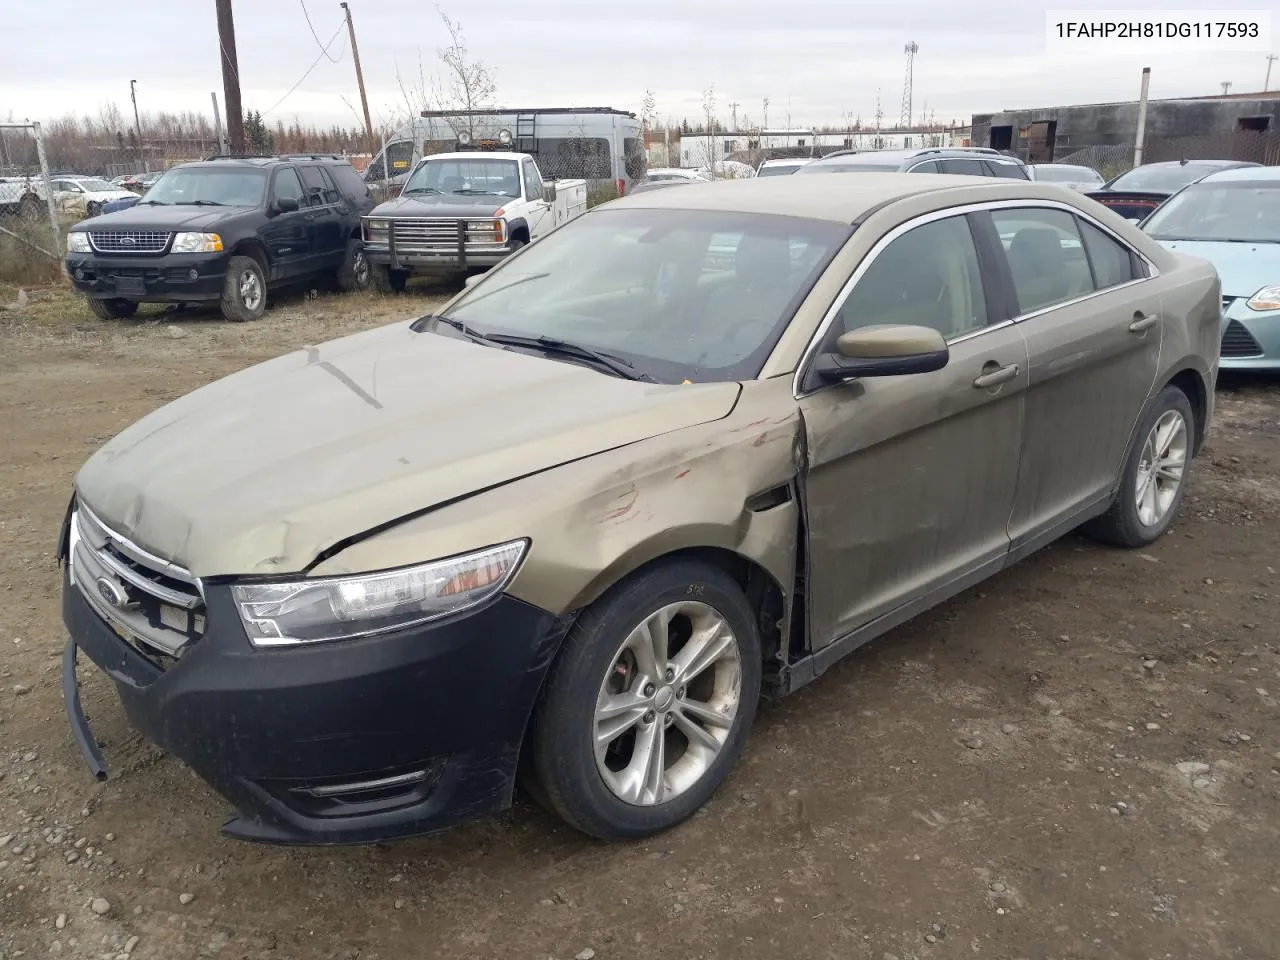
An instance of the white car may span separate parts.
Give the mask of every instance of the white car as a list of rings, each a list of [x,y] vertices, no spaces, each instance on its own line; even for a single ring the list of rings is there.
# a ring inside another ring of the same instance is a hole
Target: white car
[[[1081,165],[1050,163],[1030,164],[1026,168],[1033,181],[1056,183],[1079,192],[1086,192],[1100,188],[1105,182],[1101,175],[1090,167]]]
[[[650,168],[645,175],[645,181],[650,182],[672,180],[702,181],[711,179],[709,171],[684,168]]]
[[[85,217],[91,217],[99,214],[104,204],[114,200],[137,197],[135,193],[124,189],[100,178],[65,175],[51,178],[54,204],[58,212]]]
[[[763,161],[756,170],[756,176],[765,176],[788,175],[795,173],[799,168],[811,162],[811,158],[778,158]]]

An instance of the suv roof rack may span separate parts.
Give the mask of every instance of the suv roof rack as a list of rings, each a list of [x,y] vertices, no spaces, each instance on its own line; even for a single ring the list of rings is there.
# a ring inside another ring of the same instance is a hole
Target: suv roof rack
[[[214,154],[206,157],[204,161],[225,160],[276,160],[285,161],[334,159],[339,160],[348,160],[345,155],[334,153],[317,154],[305,153],[296,154]]]
[[[924,148],[918,151],[919,154],[925,154],[949,152],[970,152],[987,154],[992,155],[1001,155],[999,151],[993,148],[985,147],[961,147],[952,146],[950,147],[942,147]]]
[[[850,155],[856,154],[860,152],[859,150],[845,148],[822,154],[818,159],[825,159],[831,157]]]

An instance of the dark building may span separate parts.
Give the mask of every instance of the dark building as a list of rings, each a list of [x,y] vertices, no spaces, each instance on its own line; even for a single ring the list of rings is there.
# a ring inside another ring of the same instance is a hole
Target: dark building
[[[1144,155],[1146,162],[1174,159],[1235,159],[1266,163],[1280,162],[1280,91],[1148,101]],[[1011,151],[1031,162],[1065,161],[1072,154],[1092,148],[1135,146],[1138,120],[1138,101],[1011,110],[973,116],[973,144]]]

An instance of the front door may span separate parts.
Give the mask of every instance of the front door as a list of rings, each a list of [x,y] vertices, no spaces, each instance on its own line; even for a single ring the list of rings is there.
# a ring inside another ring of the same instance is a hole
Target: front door
[[[835,337],[847,330],[876,323],[934,326],[949,340],[950,360],[941,371],[916,375],[866,379],[815,390],[799,399],[806,430],[808,469],[805,485],[811,636],[816,647],[827,644],[915,600],[1000,568],[1009,548],[1007,526],[1016,486],[1027,380],[1027,347],[1017,327],[1003,319],[993,284],[986,282],[968,216],[953,215],[910,226],[871,254],[828,331],[823,349],[833,349]]]
[[[284,167],[276,171],[271,188],[271,201],[274,207],[281,200],[295,200],[299,206],[297,210],[274,213],[260,232],[267,247],[272,267],[272,281],[296,277],[306,272],[311,255],[310,221],[311,214],[305,203],[303,187],[296,170],[291,167]]]
[[[991,211],[990,217],[1005,254],[1019,316],[1016,323],[1028,343],[1030,376],[1020,474],[1009,530],[1015,544],[1052,537],[1060,524],[1072,525],[1080,513],[1107,499],[1118,480],[1127,446],[1158,371],[1162,331],[1158,285],[1147,279],[1140,257],[1112,235],[1066,208],[1022,206]]]
[[[546,201],[541,175],[532,161],[526,160],[522,162],[522,175],[526,197],[529,204],[525,215],[531,239],[536,239],[554,227],[554,218],[551,214],[551,204]]]

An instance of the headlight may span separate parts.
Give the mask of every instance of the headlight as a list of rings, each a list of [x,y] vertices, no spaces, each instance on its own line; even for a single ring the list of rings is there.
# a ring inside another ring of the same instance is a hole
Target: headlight
[[[1280,310],[1280,284],[1265,286],[1252,296],[1247,302],[1247,306],[1256,311],[1267,311]]]
[[[504,242],[505,236],[505,222],[501,219],[467,221],[467,239],[474,242],[500,244]]]
[[[220,235],[213,233],[180,232],[175,235],[171,252],[176,253],[219,252],[223,250],[223,244]]]
[[[91,251],[88,233],[84,231],[72,231],[67,234],[67,252],[87,253]]]
[[[365,239],[371,241],[386,241],[389,231],[389,220],[372,220],[366,219],[364,222]]]
[[[345,577],[234,585],[231,592],[252,644],[259,647],[289,645],[355,638],[406,628],[465,610],[489,599],[505,588],[524,555],[529,541],[518,540],[442,560],[380,573]]]

